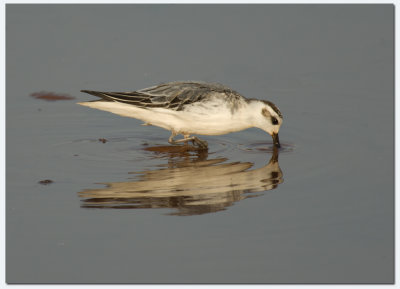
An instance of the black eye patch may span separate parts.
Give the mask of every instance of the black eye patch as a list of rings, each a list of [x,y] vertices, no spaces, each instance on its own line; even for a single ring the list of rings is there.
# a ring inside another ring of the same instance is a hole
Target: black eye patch
[[[277,119],[275,117],[271,117],[271,121],[273,125],[277,125],[279,123]]]

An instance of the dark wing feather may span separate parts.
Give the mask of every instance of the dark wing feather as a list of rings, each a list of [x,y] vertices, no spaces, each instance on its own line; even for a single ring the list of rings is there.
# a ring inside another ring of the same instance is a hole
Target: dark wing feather
[[[129,104],[144,108],[151,108],[160,107],[178,110],[182,110],[186,105],[205,100],[216,93],[223,93],[225,97],[237,99],[244,99],[241,95],[225,86],[218,84],[199,82],[171,82],[131,92],[103,92],[84,90],[81,91],[87,93],[97,96],[107,101],[115,101]]]

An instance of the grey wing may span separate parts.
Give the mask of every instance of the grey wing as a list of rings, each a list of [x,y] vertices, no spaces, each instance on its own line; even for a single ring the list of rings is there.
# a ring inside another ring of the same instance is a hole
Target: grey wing
[[[212,95],[215,95],[216,92],[225,97],[244,98],[237,93],[229,88],[219,84],[213,84],[201,82],[170,82],[131,92],[103,92],[84,90],[82,92],[88,93],[96,96],[108,101],[117,101],[145,108],[154,108],[159,107],[177,110],[182,110],[187,105],[206,100]]]

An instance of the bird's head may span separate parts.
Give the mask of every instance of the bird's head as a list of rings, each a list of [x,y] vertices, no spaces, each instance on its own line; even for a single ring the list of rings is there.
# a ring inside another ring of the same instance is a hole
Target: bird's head
[[[254,112],[253,118],[254,126],[261,129],[265,131],[272,136],[274,145],[277,147],[280,147],[279,137],[278,134],[283,118],[281,113],[277,106],[271,102],[262,100],[253,101],[253,114]]]

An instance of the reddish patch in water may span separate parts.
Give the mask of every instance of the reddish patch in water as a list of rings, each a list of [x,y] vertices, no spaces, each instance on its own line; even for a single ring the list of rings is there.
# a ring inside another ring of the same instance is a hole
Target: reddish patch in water
[[[74,99],[76,98],[67,94],[58,94],[51,92],[41,91],[43,92],[36,92],[29,95],[37,99],[42,99],[48,101],[68,100]]]
[[[162,146],[148,147],[144,148],[144,150],[158,153],[183,153],[193,151],[198,151],[198,148],[188,145],[184,145],[178,146],[170,145],[168,146]]]
[[[53,181],[48,179],[44,180],[42,180],[38,182],[39,184],[46,185],[53,183]]]

